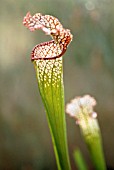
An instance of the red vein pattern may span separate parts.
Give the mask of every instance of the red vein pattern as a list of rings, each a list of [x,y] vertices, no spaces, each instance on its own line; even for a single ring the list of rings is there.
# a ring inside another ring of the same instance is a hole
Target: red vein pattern
[[[34,31],[40,29],[41,29],[48,35],[52,35],[50,36],[54,39],[53,40],[46,42],[44,42],[35,46],[32,51],[31,55],[31,59],[32,61],[40,59],[46,60],[47,59],[55,59],[61,57],[65,52],[68,46],[72,39],[72,35],[68,29],[64,29],[62,25],[57,18],[54,17],[49,15],[42,15],[41,13],[37,13],[33,16],[32,17],[29,11],[24,18],[23,21],[24,26],[26,26],[30,31]]]

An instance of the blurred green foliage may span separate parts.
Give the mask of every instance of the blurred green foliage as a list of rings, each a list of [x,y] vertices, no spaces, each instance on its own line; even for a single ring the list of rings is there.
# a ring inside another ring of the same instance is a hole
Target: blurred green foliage
[[[114,167],[114,143],[113,145],[114,137],[113,133],[114,129],[113,116],[114,118],[114,39],[114,0],[53,0],[22,0],[18,1],[10,0],[0,0],[0,41],[1,39],[0,48],[0,169],[9,170],[34,170],[38,169],[41,170],[56,169],[55,161],[45,113],[37,87],[37,84],[33,65],[30,61],[30,53],[32,48],[37,44],[46,41],[50,38],[43,35],[42,31],[31,33],[22,25],[22,21],[27,12],[30,11],[32,15],[38,12],[52,15],[58,18],[65,27],[70,29],[73,35],[73,41],[70,45],[64,57],[64,75],[66,102],[76,95],[82,95],[88,93],[95,97],[98,102],[97,110],[104,143],[104,147],[107,164]],[[87,151],[73,120],[67,120],[68,130],[68,137],[70,152],[72,157],[72,152],[76,145],[80,146],[84,154],[89,165],[92,166]],[[75,169],[74,164],[71,157],[72,169]]]

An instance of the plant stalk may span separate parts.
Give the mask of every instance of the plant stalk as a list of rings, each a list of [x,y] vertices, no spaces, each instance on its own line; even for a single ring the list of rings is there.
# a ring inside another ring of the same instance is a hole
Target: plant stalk
[[[40,92],[46,111],[47,115],[48,123],[50,130],[56,158],[58,169],[59,170],[70,170],[70,163],[69,159],[67,143],[66,130],[65,112],[64,107],[64,93],[63,78],[63,74],[62,57],[59,58],[50,60],[40,60],[34,61],[34,64],[37,76],[38,84]]]

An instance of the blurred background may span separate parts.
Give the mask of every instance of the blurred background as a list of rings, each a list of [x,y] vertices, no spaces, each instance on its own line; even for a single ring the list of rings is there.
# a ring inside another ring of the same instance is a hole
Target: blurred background
[[[57,170],[49,131],[47,123],[46,116],[39,92],[37,86],[37,81],[33,65],[30,60],[31,49],[37,44],[41,42],[47,41],[51,38],[47,36],[41,31],[37,31],[32,33],[23,26],[22,21],[27,12],[30,11],[32,15],[38,12],[52,15],[58,18],[65,28],[70,29],[73,35],[73,40],[64,56],[64,73],[65,95],[66,103],[76,96],[81,96],[85,94],[90,94],[96,98],[97,102],[96,110],[98,114],[98,118],[101,129],[105,156],[107,165],[114,168],[114,0],[34,0],[21,0],[17,1],[13,0],[0,0],[0,170]],[[66,115],[67,122],[68,140],[70,156],[73,170],[76,169],[72,156],[73,151],[76,147],[80,147],[90,169],[93,167],[87,150],[80,133],[78,126],[75,125],[75,121]]]

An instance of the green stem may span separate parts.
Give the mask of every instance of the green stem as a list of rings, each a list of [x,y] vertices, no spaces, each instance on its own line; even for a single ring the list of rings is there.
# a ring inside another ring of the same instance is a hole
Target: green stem
[[[79,170],[88,170],[86,163],[84,159],[80,150],[79,149],[75,149],[74,153],[74,157],[75,163],[77,166]]]
[[[66,130],[65,112],[64,109],[64,95],[63,76],[62,57],[59,58],[50,60],[40,60],[34,61],[35,68],[37,76],[38,84],[41,96],[46,110],[48,122],[51,134],[52,139],[57,162],[58,170],[70,170],[70,165],[68,151],[67,145]]]
[[[102,145],[102,142],[100,130],[98,123],[96,119],[91,119],[91,123],[86,120],[86,127],[82,128],[84,127],[80,126],[86,143],[91,156],[91,158],[93,162],[94,166],[96,170],[106,170],[106,166],[104,156]]]
[[[86,142],[89,149],[89,150],[91,157],[92,160],[96,170],[106,170],[106,166],[104,157],[103,150],[101,142],[100,136],[96,137],[95,137],[91,139],[87,137],[86,138]]]

